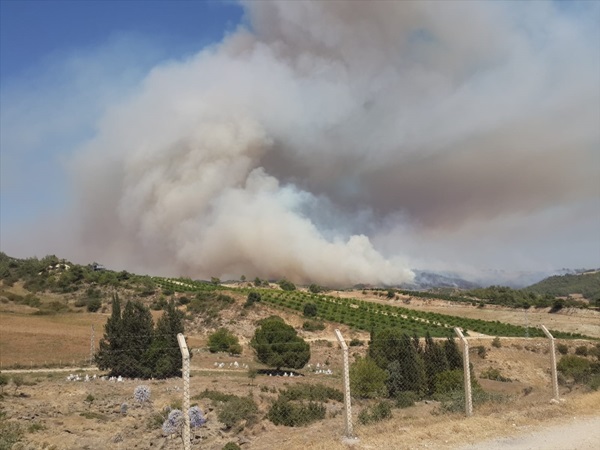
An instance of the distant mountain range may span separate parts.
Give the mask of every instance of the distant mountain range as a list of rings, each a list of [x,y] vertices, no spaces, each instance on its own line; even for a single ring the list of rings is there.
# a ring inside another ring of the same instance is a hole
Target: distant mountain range
[[[410,289],[423,290],[435,288],[452,288],[465,290],[494,285],[506,286],[516,289],[527,287],[553,276],[574,275],[593,272],[599,269],[570,269],[564,268],[559,270],[547,271],[523,271],[487,270],[482,272],[476,276],[465,276],[457,273],[445,272],[437,272],[422,270],[414,270],[415,274],[415,280],[411,283],[404,283],[400,287],[404,289]]]
[[[479,284],[466,280],[455,274],[428,272],[430,271],[414,270],[415,274],[415,280],[411,283],[403,283],[400,287],[404,289],[412,289],[423,290],[435,288],[447,288],[464,289],[466,290],[481,287]]]

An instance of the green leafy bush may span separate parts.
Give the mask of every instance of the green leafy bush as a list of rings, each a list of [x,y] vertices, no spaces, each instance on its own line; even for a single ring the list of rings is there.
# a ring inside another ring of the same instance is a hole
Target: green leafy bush
[[[296,286],[290,281],[284,278],[285,279],[280,280],[278,284],[279,284],[280,288],[285,291],[294,291],[296,290]]]
[[[249,307],[253,305],[253,304],[261,301],[261,297],[260,293],[253,291],[248,294],[246,302],[245,301],[244,307]]]
[[[562,357],[557,365],[557,370],[563,374],[566,378],[570,378],[579,383],[583,383],[587,382],[592,372],[591,362],[588,359],[574,355],[566,355]]]
[[[363,359],[359,357],[350,367],[350,383],[352,395],[358,398],[372,398],[383,397],[387,395],[386,382],[388,378],[388,372],[378,366],[374,360],[368,357]]]
[[[258,411],[258,407],[251,397],[240,397],[234,396],[218,408],[218,418],[227,428],[231,428],[245,422],[245,425],[250,425],[256,422]]]
[[[221,328],[209,335],[208,344],[209,350],[211,353],[222,352],[227,352],[231,354],[241,354],[242,350],[238,339],[235,335],[225,328]]]
[[[311,321],[307,321],[303,322],[302,329],[309,332],[320,331],[324,330],[326,328],[324,323],[319,321],[315,321],[309,320]]]
[[[221,449],[224,450],[241,450],[241,447],[237,444],[233,442],[229,442]]]
[[[489,368],[485,370],[481,373],[480,378],[488,379],[496,381],[507,382],[513,381],[509,378],[502,376],[499,369],[490,367]]]
[[[440,399],[447,395],[455,392],[464,390],[463,370],[458,369],[449,370],[436,374],[435,385],[435,398]]]
[[[301,400],[325,402],[331,399],[339,402],[343,402],[343,394],[340,390],[323,385],[324,384],[299,384],[290,387],[285,390],[280,392],[280,398],[290,400]]]
[[[309,317],[315,317],[317,314],[317,306],[313,303],[308,303],[304,305],[303,312],[304,316]]]
[[[380,401],[371,407],[367,407],[360,412],[358,418],[361,424],[365,425],[378,422],[392,418],[391,405],[388,401]]]
[[[86,308],[88,312],[97,312],[102,306],[102,302],[100,298],[88,298]]]
[[[410,391],[403,391],[397,393],[395,397],[395,406],[398,408],[405,408],[409,407],[414,406],[419,397],[417,393]]]
[[[267,418],[276,425],[281,425],[293,427],[304,426],[325,418],[326,409],[323,404],[314,402],[302,403],[292,402],[284,398],[280,398],[273,403],[267,414]]]
[[[271,367],[280,368],[285,367],[295,369],[299,369],[305,366],[308,362],[310,358],[310,346],[302,338],[298,336],[294,328],[287,324],[279,318],[269,318],[261,321],[259,326],[256,330],[250,344],[256,350],[256,355],[259,361]]]

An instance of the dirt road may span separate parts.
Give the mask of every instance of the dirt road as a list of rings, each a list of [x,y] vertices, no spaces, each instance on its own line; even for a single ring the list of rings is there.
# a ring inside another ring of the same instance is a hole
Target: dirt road
[[[574,417],[570,422],[550,427],[538,428],[528,432],[509,437],[499,438],[459,448],[458,450],[535,450],[539,449],[550,450],[596,450],[600,448],[600,416],[591,418],[580,418]]]

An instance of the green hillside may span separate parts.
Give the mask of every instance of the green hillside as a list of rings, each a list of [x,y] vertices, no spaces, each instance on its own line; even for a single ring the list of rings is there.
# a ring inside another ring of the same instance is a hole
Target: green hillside
[[[560,276],[551,276],[525,289],[525,290],[543,295],[550,295],[555,297],[566,296],[573,294],[581,294],[587,299],[593,302],[600,302],[600,271],[591,272],[573,275],[569,274]]]

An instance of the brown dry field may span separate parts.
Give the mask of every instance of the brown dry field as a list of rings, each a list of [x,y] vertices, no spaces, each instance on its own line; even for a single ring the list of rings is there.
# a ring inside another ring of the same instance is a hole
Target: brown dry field
[[[431,448],[450,449],[492,438],[526,432],[541,426],[553,426],[576,417],[599,416],[600,392],[561,388],[562,404],[551,404],[550,363],[549,345],[546,339],[503,338],[501,348],[492,347],[489,338],[470,338],[472,363],[477,377],[488,368],[497,368],[512,382],[501,382],[478,379],[484,390],[506,396],[505,401],[475,405],[473,418],[466,418],[462,412],[442,413],[437,402],[422,402],[411,408],[393,410],[392,420],[368,426],[354,425],[359,440],[352,448],[365,449],[410,449]],[[26,384],[17,390],[12,384],[6,387],[0,405],[10,421],[16,421],[26,427],[37,423],[41,430],[28,432],[16,448],[31,449],[47,448],[64,449],[181,449],[181,441],[162,437],[160,426],[148,424],[154,414],[181,398],[181,380],[145,381],[152,388],[152,404],[144,407],[134,405],[133,390],[141,381],[127,380],[123,383],[96,380],[86,383],[65,381],[67,373],[37,372],[24,374]],[[333,324],[318,333],[299,332],[303,337],[311,342],[311,364],[328,363],[334,374],[329,376],[312,373],[306,368],[301,371],[305,376],[292,378],[258,376],[254,381],[247,377],[247,370],[229,368],[234,361],[256,367],[248,342],[253,333],[255,320],[273,314],[279,315],[296,327],[301,327],[304,318],[261,305],[243,317],[239,304],[222,313],[223,324],[240,335],[245,350],[240,357],[208,353],[205,348],[208,330],[199,323],[190,323],[187,334],[188,345],[193,349],[191,391],[193,397],[207,388],[240,395],[252,394],[263,418],[277,390],[296,383],[324,383],[341,389],[342,355],[335,341]],[[102,334],[107,314],[69,313],[34,317],[28,307],[0,304],[0,360],[3,368],[17,364],[24,367],[83,361],[89,358],[91,325],[95,326],[96,341]],[[265,419],[237,431],[223,429],[211,402],[206,400],[192,400],[207,412],[208,424],[197,433],[193,448],[220,450],[229,441],[242,443],[243,449],[340,449],[348,447],[342,441],[343,429],[342,404],[329,401],[327,419],[307,427],[293,428],[276,426]],[[440,301],[428,303],[412,300],[410,306],[396,300],[397,305],[451,314],[520,324],[522,312],[449,306]],[[600,337],[598,316],[584,317],[566,313],[560,315],[537,312],[540,322],[553,329],[568,331],[584,326],[587,334]],[[352,338],[368,339],[368,333],[352,331],[342,325],[341,330],[348,341]],[[355,400],[353,408],[354,423],[359,413],[369,402]],[[486,348],[486,358],[480,358],[475,350],[480,344]],[[351,347],[351,356],[365,353],[365,347]],[[586,341],[567,341],[571,352]],[[119,413],[123,401],[130,405],[127,415]],[[95,399],[90,406],[84,400],[90,393]],[[224,363],[224,369],[215,369],[215,363]],[[529,321],[533,327],[533,316],[530,312]],[[101,375],[96,370],[84,373]],[[548,323],[549,315],[557,320]]]

